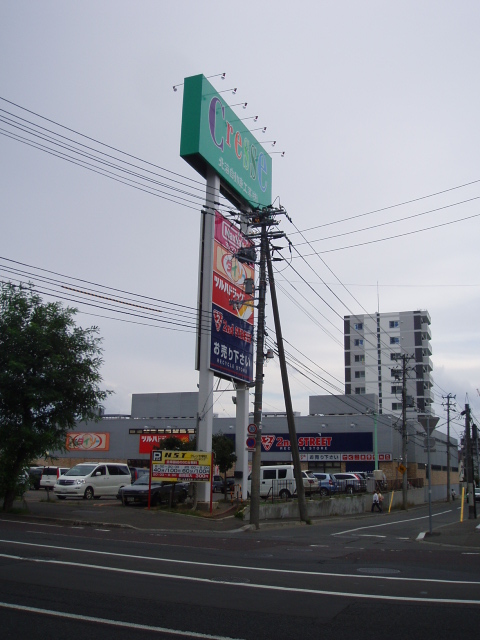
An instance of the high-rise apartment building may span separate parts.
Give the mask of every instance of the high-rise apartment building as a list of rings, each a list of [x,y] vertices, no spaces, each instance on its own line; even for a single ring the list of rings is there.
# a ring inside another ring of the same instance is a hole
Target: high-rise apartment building
[[[410,311],[405,312],[344,316],[345,388],[345,394],[355,394],[374,393],[378,395],[379,403],[379,413],[402,414],[402,377],[398,372],[402,367],[402,361],[398,357],[403,355],[411,357],[407,360],[406,392],[408,408],[423,413],[429,413],[433,402],[432,377],[430,317],[427,311]]]

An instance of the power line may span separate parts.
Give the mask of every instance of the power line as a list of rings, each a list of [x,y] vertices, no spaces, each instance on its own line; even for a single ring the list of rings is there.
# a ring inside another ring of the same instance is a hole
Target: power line
[[[307,228],[300,231],[297,230],[297,233],[302,233],[316,229],[322,228],[349,221],[381,212],[409,204],[440,195],[476,184],[480,183],[480,178],[466,183],[430,194],[405,201],[399,203],[356,215],[322,224]],[[294,236],[294,233],[290,234]]]

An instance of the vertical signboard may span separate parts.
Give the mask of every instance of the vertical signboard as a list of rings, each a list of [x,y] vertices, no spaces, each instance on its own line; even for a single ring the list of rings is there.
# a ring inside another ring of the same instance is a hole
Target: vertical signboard
[[[237,227],[216,211],[215,218],[214,260],[212,294],[212,322],[210,368],[222,377],[233,378],[243,381],[253,381],[253,349],[254,307],[244,289],[245,279],[254,279],[254,266],[239,262],[235,255],[239,249],[249,247],[251,243]]]

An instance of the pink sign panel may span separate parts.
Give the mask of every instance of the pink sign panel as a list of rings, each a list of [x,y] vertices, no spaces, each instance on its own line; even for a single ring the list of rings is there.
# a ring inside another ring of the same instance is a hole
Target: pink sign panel
[[[241,248],[252,246],[252,244],[236,226],[223,217],[217,210],[215,213],[215,240],[228,250],[230,253],[235,254]]]

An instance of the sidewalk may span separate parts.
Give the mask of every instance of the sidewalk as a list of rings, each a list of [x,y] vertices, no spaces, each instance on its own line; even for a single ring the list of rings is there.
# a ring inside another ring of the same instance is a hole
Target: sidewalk
[[[474,519],[468,519],[468,514],[466,519],[462,522],[458,522],[445,526],[433,531],[431,536],[428,531],[421,540],[426,543],[446,546],[459,547],[467,549],[480,549],[480,518]]]
[[[37,493],[36,499],[26,499],[27,511],[22,501],[15,501],[14,506],[16,514],[0,512],[0,519],[39,520],[74,526],[107,526],[128,528],[146,531],[180,531],[187,532],[228,531],[241,530],[245,525],[244,521],[234,516],[237,506],[225,501],[214,502],[212,515],[208,510],[193,512],[180,507],[177,512],[153,508],[149,510],[142,505],[123,506],[117,499],[104,499],[91,501],[75,500],[60,501],[53,495],[49,502],[43,493],[39,500]]]

